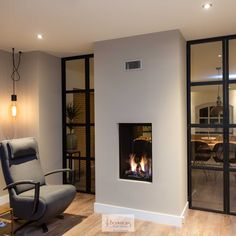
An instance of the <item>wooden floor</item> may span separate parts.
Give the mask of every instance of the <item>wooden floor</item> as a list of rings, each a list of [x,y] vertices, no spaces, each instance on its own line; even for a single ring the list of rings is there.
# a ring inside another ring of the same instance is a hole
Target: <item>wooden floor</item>
[[[94,196],[92,195],[78,193],[76,198],[67,210],[66,210],[64,219],[56,219],[48,224],[49,232],[44,234],[42,233],[41,229],[36,229],[33,227],[28,227],[16,234],[22,236],[26,235],[35,236],[43,235],[46,236],[102,236],[102,235],[107,236],[125,236],[129,235],[136,236],[236,236],[236,216],[230,216],[221,214],[211,213],[193,210],[189,210],[188,215],[186,218],[185,222],[181,228],[147,222],[139,220],[135,220],[135,233],[105,233],[101,231],[101,215],[93,213]]]

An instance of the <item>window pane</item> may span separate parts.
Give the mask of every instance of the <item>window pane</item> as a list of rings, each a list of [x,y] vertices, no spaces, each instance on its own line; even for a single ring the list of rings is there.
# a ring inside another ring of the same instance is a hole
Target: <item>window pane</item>
[[[202,119],[204,118],[200,118],[199,121],[200,124],[208,124],[209,122],[208,123],[208,118],[204,119],[206,118]]]
[[[197,207],[215,210],[223,210],[223,172],[221,171],[205,170],[192,170],[192,205],[193,207]]]
[[[75,60],[70,60],[66,61],[66,90],[83,89],[85,89],[85,60],[83,59],[79,59]]]
[[[214,118],[210,118],[210,124],[222,124],[223,120],[222,122],[222,119]]]
[[[194,166],[201,166],[218,167],[222,167],[223,165],[223,160],[224,155],[223,148],[223,136],[222,129],[220,128],[212,129],[214,128],[192,128],[191,131],[191,165]]]
[[[208,107],[204,107],[206,108],[201,108],[199,111],[200,117],[208,117]]]
[[[191,82],[206,81],[213,81],[222,80],[222,43],[220,40],[219,42],[203,43],[201,44],[191,45]],[[219,68],[221,69],[216,69]]]
[[[232,39],[234,40],[229,40],[229,78],[230,80],[233,79],[235,80],[236,78],[236,39]]]
[[[202,119],[208,119],[208,123],[220,124],[221,123],[221,119],[219,118],[223,116],[223,100],[222,93],[223,95],[222,85],[208,85],[204,86],[192,86],[191,89],[191,123],[195,123],[198,124],[202,122],[206,123],[206,120],[199,120]]]

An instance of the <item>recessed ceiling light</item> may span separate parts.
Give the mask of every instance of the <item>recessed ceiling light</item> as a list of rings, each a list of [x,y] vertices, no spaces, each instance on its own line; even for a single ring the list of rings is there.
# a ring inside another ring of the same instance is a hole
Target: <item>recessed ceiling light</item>
[[[37,34],[37,38],[39,39],[43,39],[43,35],[41,34]]]
[[[206,3],[202,5],[203,8],[207,10],[211,8],[212,7],[212,3]]]
[[[220,58],[223,56],[220,54],[217,56]]]

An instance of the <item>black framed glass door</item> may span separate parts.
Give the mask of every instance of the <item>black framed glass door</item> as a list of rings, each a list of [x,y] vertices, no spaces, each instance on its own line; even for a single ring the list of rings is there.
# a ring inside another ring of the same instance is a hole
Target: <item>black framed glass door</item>
[[[78,56],[66,58],[62,58],[62,80],[63,124],[63,167],[69,167],[75,172],[75,184],[77,191],[89,193],[95,193],[95,156],[94,111],[94,63],[93,54],[88,55]],[[63,180],[65,183],[68,179],[69,175],[64,175]]]
[[[204,210],[228,213],[232,214],[236,213],[236,191],[234,187],[236,183],[236,83],[236,36],[214,38],[191,41],[187,42],[187,115],[188,129],[187,133],[188,137],[188,196],[190,208]]]

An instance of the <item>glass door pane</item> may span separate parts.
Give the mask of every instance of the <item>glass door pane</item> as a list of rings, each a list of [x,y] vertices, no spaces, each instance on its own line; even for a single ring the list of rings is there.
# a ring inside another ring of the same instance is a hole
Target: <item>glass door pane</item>
[[[236,39],[232,39],[234,40],[229,40],[229,79],[232,80],[236,80]]]
[[[214,210],[218,210],[223,211],[223,171],[219,171],[202,169],[193,169],[192,172],[192,206],[195,207]]]
[[[64,119],[66,128],[64,132],[64,156],[66,160],[64,162],[66,166],[73,169],[75,173],[75,185],[78,191],[81,191],[89,193],[94,193],[95,189],[95,160],[94,114],[94,66],[92,55],[86,55],[81,58],[70,60],[72,59],[65,60],[64,66],[65,72],[65,86],[63,89],[65,101]]]
[[[66,61],[66,89],[67,91],[72,90],[81,89],[85,89],[85,60],[83,59],[78,59],[74,60],[70,60]]]
[[[236,121],[236,40],[226,36],[219,40],[210,42],[202,40],[198,43],[190,41],[188,48],[190,57],[188,57],[188,71],[190,72],[188,80],[189,84],[188,91],[188,99],[190,96],[190,101],[188,101],[188,111],[191,115],[187,125],[189,125],[188,134],[190,138],[188,141],[189,153],[190,187],[189,191],[190,203],[194,208],[202,209],[217,210],[227,213],[232,213],[236,214]]]
[[[218,167],[222,169],[223,168],[224,158],[223,137],[223,132],[222,128],[192,128],[191,131],[191,166],[194,167],[212,167],[216,168]]]
[[[67,113],[67,115],[66,120],[67,124],[72,123],[74,124],[85,123],[86,119],[86,109],[85,96],[85,92],[75,92],[73,93],[67,93],[66,96],[66,106],[67,112],[71,111],[72,112],[74,111],[70,109],[73,108],[78,111],[77,112],[73,117],[73,115],[69,117]],[[71,117],[72,119],[69,118]]]
[[[191,206],[194,208],[218,211],[224,211],[224,171],[225,156],[224,133],[225,129],[224,126],[224,103],[223,84],[222,41],[216,41],[214,42],[210,42],[195,44],[193,44],[189,47],[190,51],[190,76],[189,80],[190,84],[189,91],[190,99],[189,106],[190,118],[189,123],[190,127],[189,132],[189,149],[190,187],[190,192]]]
[[[197,82],[218,81],[222,80],[222,72],[221,67],[222,69],[222,43],[223,42],[219,41],[218,42],[214,42],[206,43],[191,45],[191,82]],[[221,69],[216,69],[219,68]]]
[[[86,161],[84,160],[78,159],[80,160],[75,160],[74,163],[75,167],[74,165],[75,175],[76,173],[75,178],[75,183],[76,189],[80,191],[84,191],[85,193],[86,189],[86,180],[87,176],[86,169]]]
[[[236,214],[236,187],[235,189],[236,183],[236,132],[236,128],[229,128],[229,154],[228,152],[229,158],[229,167],[230,171],[229,178],[229,186],[230,206],[230,212]],[[234,40],[229,40],[229,81],[236,80],[236,39],[232,39]],[[231,83],[230,85],[229,83],[229,120],[230,124],[236,124],[236,84]]]
[[[205,85],[203,86],[192,86],[191,89],[191,123],[194,124],[222,124],[223,122],[223,86],[221,85]]]
[[[230,212],[232,213],[236,213],[236,187],[235,189],[236,183],[236,172],[230,172],[229,180],[230,192]]]
[[[89,63],[90,73],[90,89],[94,89],[94,58],[90,58],[89,61],[90,65]]]
[[[230,128],[229,135],[229,149],[228,147],[229,153],[228,152],[229,159],[229,165],[230,169],[235,169],[236,171],[236,128]]]
[[[236,105],[236,84],[232,84],[234,83],[230,84],[229,85],[229,123],[232,124],[236,124],[236,109],[235,111]]]

